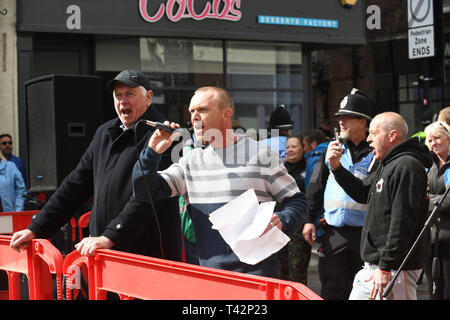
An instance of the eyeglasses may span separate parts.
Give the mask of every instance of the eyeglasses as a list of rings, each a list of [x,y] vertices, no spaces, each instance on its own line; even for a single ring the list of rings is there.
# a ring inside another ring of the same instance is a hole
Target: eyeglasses
[[[5,141],[0,144],[4,145],[8,145],[7,144],[11,145],[14,143],[11,141]]]

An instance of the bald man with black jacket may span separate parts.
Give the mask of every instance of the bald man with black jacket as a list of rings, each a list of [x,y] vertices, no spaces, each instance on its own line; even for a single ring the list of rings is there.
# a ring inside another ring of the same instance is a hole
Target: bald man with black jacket
[[[368,207],[364,222],[361,239],[361,257],[365,263],[363,269],[356,274],[350,299],[383,299],[382,294],[420,233],[428,216],[427,178],[426,169],[432,166],[431,155],[428,149],[415,138],[406,139],[408,129],[405,121],[398,113],[386,112],[376,116],[371,123],[367,140],[373,151],[374,156],[380,163],[376,171],[364,180],[358,179],[340,165],[340,152],[339,147],[335,142],[330,143],[327,155],[331,169],[337,181],[347,193],[357,201],[363,203],[367,201]],[[421,242],[413,253],[405,266],[401,275],[392,288],[392,294],[388,298],[397,300],[410,299],[417,299],[417,281],[421,273],[427,250],[427,239],[423,238]]]

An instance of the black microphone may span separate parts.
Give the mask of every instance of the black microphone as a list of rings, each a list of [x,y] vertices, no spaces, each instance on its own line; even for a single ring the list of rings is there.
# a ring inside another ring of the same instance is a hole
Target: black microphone
[[[156,128],[171,133],[173,132],[173,130],[170,126],[166,126],[166,125],[160,122],[156,121],[142,120],[142,121],[148,125]]]

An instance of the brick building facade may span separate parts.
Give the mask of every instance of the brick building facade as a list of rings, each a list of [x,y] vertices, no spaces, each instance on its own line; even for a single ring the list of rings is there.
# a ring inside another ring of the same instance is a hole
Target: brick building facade
[[[328,118],[336,125],[334,114],[339,107],[340,100],[354,87],[361,89],[369,95],[378,105],[381,111],[397,111],[405,117],[412,132],[422,129],[443,106],[450,105],[450,89],[443,79],[431,83],[430,90],[424,93],[424,83],[419,80],[423,72],[422,59],[408,60],[408,44],[407,1],[401,0],[367,0],[365,4],[366,9],[375,4],[379,9],[379,28],[372,29],[366,28],[367,44],[356,46],[345,46],[313,52],[312,57],[314,77],[313,85],[316,125],[318,126],[323,118]],[[446,43],[450,48],[450,1],[443,0],[443,45],[440,49],[442,54],[439,61],[435,58],[431,63],[431,74],[435,73],[438,67],[444,64],[442,56]],[[368,20],[372,15],[371,11],[365,13]],[[427,107],[429,112],[423,112]]]

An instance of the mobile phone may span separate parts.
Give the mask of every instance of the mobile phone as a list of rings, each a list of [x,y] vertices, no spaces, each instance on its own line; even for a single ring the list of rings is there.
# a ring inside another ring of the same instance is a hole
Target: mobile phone
[[[335,140],[339,140],[339,132],[337,127],[334,127]]]

